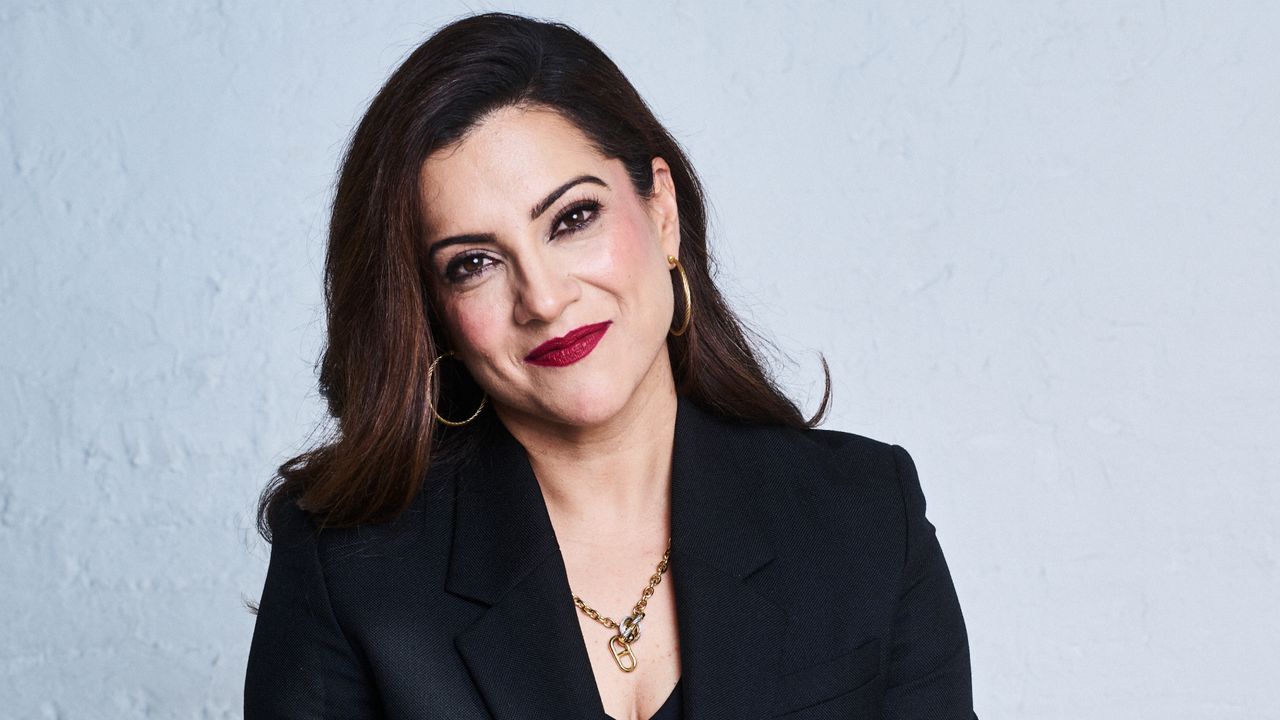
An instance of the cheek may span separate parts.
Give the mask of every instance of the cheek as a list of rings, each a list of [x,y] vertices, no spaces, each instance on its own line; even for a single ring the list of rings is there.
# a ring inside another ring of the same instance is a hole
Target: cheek
[[[455,350],[465,359],[469,361],[488,359],[494,356],[500,344],[499,332],[504,326],[497,317],[498,307],[493,301],[486,301],[483,297],[469,296],[446,303],[444,309]]]
[[[652,309],[664,279],[661,270],[665,265],[656,234],[637,208],[625,220],[614,225],[606,240],[598,245],[586,270],[605,287],[621,297],[623,302],[641,304],[644,311]]]

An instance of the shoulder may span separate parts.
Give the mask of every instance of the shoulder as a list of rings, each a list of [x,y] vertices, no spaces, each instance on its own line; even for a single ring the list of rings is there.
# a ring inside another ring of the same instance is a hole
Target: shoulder
[[[915,464],[909,452],[901,445],[849,432],[821,429],[813,429],[804,433],[816,447],[822,448],[834,481],[838,483],[878,483],[886,485],[886,489],[903,496],[904,501],[908,500],[908,496],[919,492]]]
[[[732,482],[746,484],[754,506],[778,527],[805,528],[802,539],[829,546],[878,547],[883,558],[900,558],[905,539],[914,517],[923,514],[923,498],[910,454],[898,444],[865,435],[840,430],[795,428],[774,424],[738,422],[721,416],[700,413],[689,413],[686,427],[692,440],[685,443],[698,446],[702,466],[729,464]]]
[[[840,493],[867,494],[903,498],[904,485],[914,481],[915,468],[909,452],[898,444],[856,433],[829,429],[797,429],[778,426],[741,426],[735,437],[735,454],[746,462],[789,469],[786,476],[790,484],[816,494]]]
[[[802,432],[803,437],[819,452],[824,453],[827,459],[846,469],[851,465],[857,468],[875,469],[883,472],[894,468],[894,457],[900,447],[890,442],[850,432],[826,429],[812,429]]]
[[[830,547],[853,545],[878,554],[881,560],[899,564],[904,561],[906,536],[923,520],[924,498],[911,454],[899,444],[852,432],[824,429],[796,429],[777,426],[745,426],[732,434],[732,453],[746,476],[753,476],[761,492],[757,502],[768,507],[768,512],[784,527],[805,527],[804,539],[815,544]]]
[[[295,572],[305,570],[319,577],[337,609],[352,603],[358,604],[361,596],[369,592],[390,591],[399,583],[403,569],[412,567],[425,576],[444,576],[441,548],[446,547],[452,532],[452,484],[450,475],[429,477],[407,508],[393,520],[348,526],[327,526],[295,496],[281,497],[270,514],[271,554],[274,562]]]
[[[838,491],[842,490],[863,503],[875,501],[881,508],[894,510],[883,518],[886,524],[892,523],[894,530],[903,530],[924,513],[924,498],[914,460],[902,445],[849,432],[820,429],[811,429],[803,433],[811,444],[822,454],[826,469],[825,478],[828,487]]]
[[[752,477],[754,501],[777,554],[773,575],[787,580],[778,585],[797,589],[774,596],[796,616],[832,618],[831,608],[841,608],[834,616],[859,619],[870,627],[887,625],[906,570],[913,536],[919,534],[923,508],[909,453],[898,444],[865,435],[837,430],[761,427],[736,433],[734,455],[749,459],[741,462],[744,476]],[[823,632],[835,637],[848,629],[833,625],[823,627]]]
[[[321,526],[311,514],[292,499],[282,501],[272,521],[272,563],[283,581],[296,587],[314,610],[334,619],[352,646],[364,652],[382,642],[395,642],[379,633],[389,627],[383,620],[392,616],[412,625],[411,617],[401,617],[401,613],[426,612],[437,618],[454,618],[456,612],[438,612],[440,604],[449,600],[444,590],[453,528],[451,482],[444,476],[421,488],[411,505],[393,521],[347,526]],[[442,621],[431,628],[444,630]]]

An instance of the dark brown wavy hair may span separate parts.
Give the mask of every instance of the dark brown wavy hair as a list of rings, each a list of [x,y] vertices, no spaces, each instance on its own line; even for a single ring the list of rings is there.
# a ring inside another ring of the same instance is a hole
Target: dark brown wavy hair
[[[819,410],[809,419],[775,385],[748,339],[762,341],[734,316],[715,285],[706,240],[707,221],[703,189],[687,157],[615,64],[590,40],[564,24],[497,12],[467,16],[442,28],[409,55],[376,95],[355,131],[343,157],[332,208],[324,273],[327,338],[319,366],[319,388],[335,423],[321,443],[282,464],[258,501],[258,530],[269,542],[275,507],[290,499],[309,512],[320,526],[346,526],[394,519],[412,502],[433,463],[466,456],[474,430],[437,427],[428,399],[447,417],[467,417],[476,406],[480,391],[463,369],[450,376],[426,372],[446,342],[430,299],[420,168],[430,153],[459,141],[492,110],[510,106],[551,108],[577,126],[604,156],[621,160],[638,195],[652,197],[651,158],[664,157],[671,170],[679,208],[680,254],[692,290],[692,322],[686,333],[667,342],[678,393],[727,418],[801,428],[814,427],[825,417],[830,397],[830,376],[823,358],[824,391]],[[676,276],[673,283],[677,320],[683,316],[683,292]]]

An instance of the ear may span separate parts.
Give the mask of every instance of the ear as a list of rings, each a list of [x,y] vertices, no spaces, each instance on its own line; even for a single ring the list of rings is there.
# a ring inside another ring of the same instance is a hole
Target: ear
[[[651,162],[653,182],[653,192],[648,201],[650,215],[657,226],[659,233],[659,239],[664,256],[668,254],[679,258],[680,227],[677,200],[674,183],[669,166],[662,157],[654,157]]]

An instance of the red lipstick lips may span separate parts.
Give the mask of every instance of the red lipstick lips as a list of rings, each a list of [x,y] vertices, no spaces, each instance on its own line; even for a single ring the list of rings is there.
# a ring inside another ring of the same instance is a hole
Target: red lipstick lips
[[[576,328],[563,336],[546,341],[535,348],[524,358],[526,362],[534,365],[556,367],[566,366],[576,362],[590,354],[610,326],[612,320]]]

